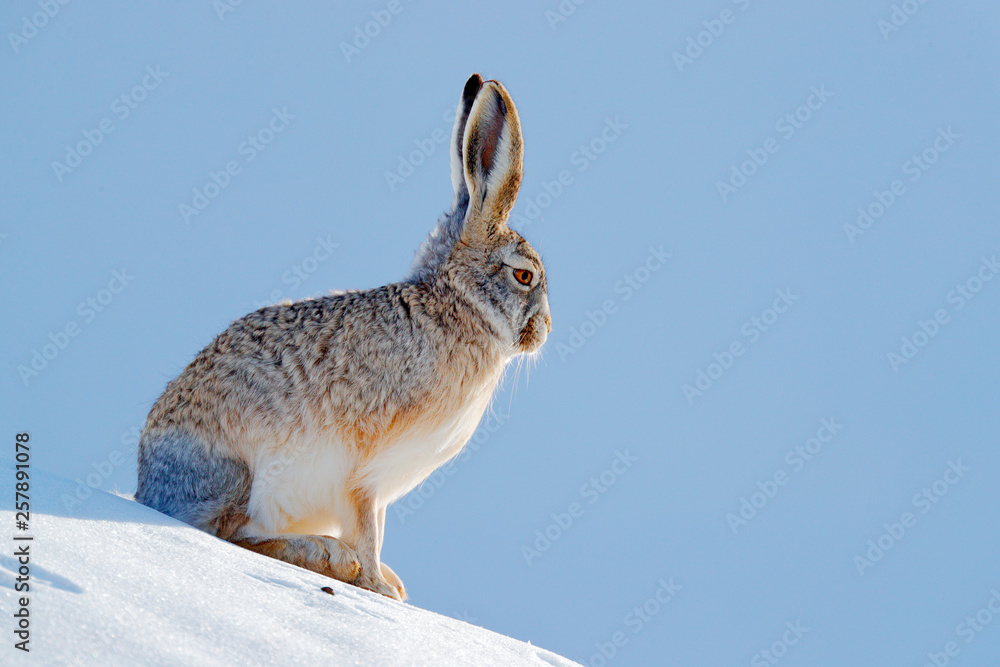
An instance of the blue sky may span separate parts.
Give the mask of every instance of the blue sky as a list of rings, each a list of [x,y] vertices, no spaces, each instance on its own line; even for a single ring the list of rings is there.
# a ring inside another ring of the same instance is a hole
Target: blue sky
[[[504,82],[518,106],[525,140],[525,173],[513,223],[544,256],[554,327],[540,361],[509,375],[473,444],[453,465],[390,510],[383,557],[406,582],[413,604],[468,620],[593,665],[848,664],[989,664],[1000,652],[1000,619],[997,525],[1000,282],[997,190],[1000,23],[993,3],[846,2],[484,3],[215,4],[206,1],[174,5],[6,2],[0,15],[5,102],[0,105],[0,269],[7,315],[1,378],[4,433],[31,430],[35,466],[106,489],[135,490],[135,432],[164,386],[227,324],[265,302],[398,281],[407,274],[414,251],[452,197],[447,154],[441,142],[466,79],[473,71]]]

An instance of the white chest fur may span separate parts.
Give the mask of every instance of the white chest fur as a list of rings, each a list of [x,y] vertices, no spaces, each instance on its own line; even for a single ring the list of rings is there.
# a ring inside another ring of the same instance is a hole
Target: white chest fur
[[[377,507],[384,507],[416,487],[435,470],[457,454],[472,435],[489,402],[492,392],[492,387],[471,396],[456,410],[432,429],[415,427],[412,431],[366,455],[336,438],[331,429],[315,427],[270,450],[260,449],[255,463],[249,510],[252,523],[247,528],[247,534],[271,535],[292,533],[340,536],[342,527],[354,515],[348,485],[359,485],[375,491]]]
[[[483,395],[468,401],[448,419],[429,432],[416,432],[403,438],[378,453],[359,470],[366,486],[377,490],[378,506],[383,507],[403,496],[423,481],[434,471],[456,455],[473,434],[489,402],[490,393],[485,391]]]

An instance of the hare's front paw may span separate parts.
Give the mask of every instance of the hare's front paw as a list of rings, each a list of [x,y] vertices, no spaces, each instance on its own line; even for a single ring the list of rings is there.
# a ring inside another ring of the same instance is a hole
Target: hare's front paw
[[[381,572],[373,572],[363,567],[361,573],[352,583],[356,586],[381,594],[396,600],[402,601],[402,596],[400,590],[389,584]]]
[[[383,576],[389,585],[397,589],[400,595],[400,599],[405,601],[408,597],[402,582],[398,575],[385,563],[380,563],[380,569]]]

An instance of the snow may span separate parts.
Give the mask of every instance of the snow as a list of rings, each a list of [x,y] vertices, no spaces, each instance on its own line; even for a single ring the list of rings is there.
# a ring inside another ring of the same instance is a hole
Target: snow
[[[123,497],[89,489],[79,483],[32,469],[30,480],[31,525],[27,532],[15,531],[13,511],[4,508],[0,516],[10,546],[13,533],[35,536],[30,543],[30,664],[167,665],[266,664],[391,665],[577,665],[551,652],[466,623],[432,613],[236,547]],[[12,615],[24,593],[13,591],[19,565],[12,547],[4,546],[0,559],[5,643],[11,644]],[[0,478],[0,497],[14,498],[13,462],[5,461]],[[333,596],[320,590],[326,585],[335,590]],[[19,653],[8,644],[2,654]]]

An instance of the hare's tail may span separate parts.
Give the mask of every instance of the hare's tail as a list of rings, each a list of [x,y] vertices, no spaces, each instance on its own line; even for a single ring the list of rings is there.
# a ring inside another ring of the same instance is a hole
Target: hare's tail
[[[142,504],[224,539],[230,539],[246,523],[252,478],[250,471],[245,463],[210,452],[203,444],[187,434],[168,433],[145,438],[140,449],[138,477],[139,481],[135,499]]]

